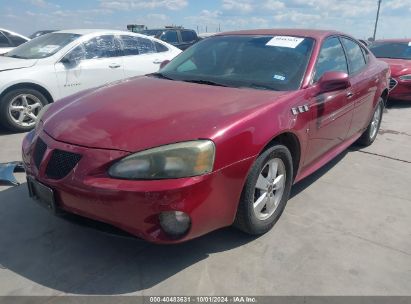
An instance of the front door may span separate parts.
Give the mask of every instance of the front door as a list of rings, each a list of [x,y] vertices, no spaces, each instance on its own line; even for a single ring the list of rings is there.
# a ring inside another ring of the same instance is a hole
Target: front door
[[[304,163],[306,167],[319,159],[325,154],[343,142],[346,138],[351,122],[353,115],[353,109],[354,105],[351,98],[349,89],[325,93],[314,97],[310,99],[308,104],[312,115],[312,120],[310,124],[308,150]],[[338,37],[330,37],[323,43],[317,64],[314,79],[314,83],[318,81],[324,73],[332,71],[348,73],[348,66],[345,54],[340,41]]]
[[[83,90],[96,87],[125,78],[124,77],[123,62],[120,43],[113,35],[105,35],[90,39],[69,52],[63,59],[55,65],[55,69],[60,89],[61,97],[67,96]],[[69,58],[67,62],[64,58]]]

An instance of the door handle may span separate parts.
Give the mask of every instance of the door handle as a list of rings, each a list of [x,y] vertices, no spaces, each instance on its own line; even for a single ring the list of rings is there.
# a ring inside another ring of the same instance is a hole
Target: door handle
[[[159,59],[156,59],[152,62],[155,64],[161,64],[163,61]]]
[[[118,64],[112,63],[114,64],[110,64],[109,67],[113,69],[120,68],[121,66],[122,65]]]
[[[348,97],[346,98],[350,98],[349,99],[353,97],[354,95],[354,93],[352,92],[348,92],[346,96]]]

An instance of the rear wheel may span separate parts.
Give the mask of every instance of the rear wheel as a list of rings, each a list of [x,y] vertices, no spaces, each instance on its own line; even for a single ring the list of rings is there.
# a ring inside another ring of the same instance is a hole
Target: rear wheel
[[[241,196],[234,225],[241,230],[249,234],[256,235],[263,234],[270,230],[280,217],[286,205],[290,192],[293,174],[292,159],[290,152],[285,146],[279,144],[270,148],[261,154],[255,162],[248,177]]]
[[[36,90],[28,88],[22,88],[13,90],[4,95],[0,102],[0,123],[8,130],[16,132],[21,132],[28,131],[34,128],[37,118],[37,117],[41,110],[48,102],[47,98],[41,93]]]
[[[380,99],[377,106],[375,110],[371,121],[367,128],[360,138],[358,139],[357,143],[360,145],[364,146],[368,146],[372,144],[375,140],[378,134],[378,132],[380,128],[383,113],[384,109],[384,101],[381,97]]]

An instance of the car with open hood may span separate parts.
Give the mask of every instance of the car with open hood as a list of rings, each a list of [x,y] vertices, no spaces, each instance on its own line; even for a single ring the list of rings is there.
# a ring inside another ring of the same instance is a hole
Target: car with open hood
[[[152,73],[158,70],[163,61],[172,59],[182,51],[160,40],[131,32],[107,30],[92,30],[68,30],[49,33],[36,38],[14,49],[3,56],[0,56],[0,125],[12,131],[27,131],[34,127],[37,116],[43,107],[66,96],[85,90],[130,77]]]
[[[392,99],[402,101],[411,101],[411,39],[391,39],[387,40],[380,40],[376,41],[371,45],[369,47],[371,51],[377,58],[384,61],[389,64],[391,70],[390,89],[389,97]]]
[[[377,60],[360,42],[342,33],[330,31],[275,29],[224,33],[202,40],[167,64],[158,72],[142,77],[132,78],[68,97],[50,106],[41,115],[35,130],[26,135],[23,144],[23,159],[27,174],[30,195],[49,210],[70,212],[111,224],[149,241],[160,243],[183,242],[220,228],[233,225],[247,233],[255,235],[267,232],[277,222],[287,203],[292,185],[317,170],[355,142],[369,146],[377,136],[388,91],[389,68],[387,64]]]

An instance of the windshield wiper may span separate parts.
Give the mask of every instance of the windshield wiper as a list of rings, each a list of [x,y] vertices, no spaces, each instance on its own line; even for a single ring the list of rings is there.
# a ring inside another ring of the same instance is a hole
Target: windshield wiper
[[[7,55],[7,57],[9,57],[19,59],[28,59],[26,58],[21,56],[15,55]]]
[[[182,81],[192,83],[202,84],[207,85],[215,86],[228,87],[227,85],[219,83],[213,81],[205,80],[180,80]]]
[[[275,89],[268,85],[261,84],[255,83],[248,83],[242,88],[249,88],[265,90],[269,90],[276,91]]]
[[[379,59],[392,59],[405,60],[410,58],[397,57],[393,57],[385,56],[383,57],[376,57]]]
[[[155,73],[153,73],[146,75],[149,76],[165,79],[170,80],[176,80],[174,79],[169,77],[164,75],[164,74],[157,72]]]

